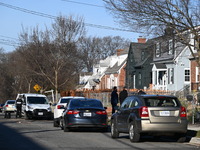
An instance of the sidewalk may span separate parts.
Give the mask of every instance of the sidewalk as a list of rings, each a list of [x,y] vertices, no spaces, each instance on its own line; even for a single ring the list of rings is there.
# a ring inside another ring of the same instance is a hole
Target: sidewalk
[[[200,124],[189,124],[188,126],[188,130],[195,131],[200,131]],[[189,143],[194,144],[200,145],[200,138],[195,137],[191,136],[193,137],[189,137],[192,139],[189,141]]]

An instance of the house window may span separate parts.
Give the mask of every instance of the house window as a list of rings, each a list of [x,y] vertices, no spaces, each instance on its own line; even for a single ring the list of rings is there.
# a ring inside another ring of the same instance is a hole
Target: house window
[[[143,50],[141,53],[141,60],[144,60],[145,56],[144,54],[145,54]]]
[[[174,68],[169,68],[168,71],[168,84],[173,84],[174,82]]]
[[[168,47],[168,53],[169,55],[173,54],[173,40],[169,40]]]
[[[156,52],[156,57],[160,57],[161,50],[160,49],[160,43],[156,43],[156,50],[155,54]]]
[[[190,80],[190,70],[189,69],[185,69],[185,82],[189,82]]]
[[[139,78],[138,84],[141,85],[141,82],[142,76],[140,72],[139,75],[138,80]]]

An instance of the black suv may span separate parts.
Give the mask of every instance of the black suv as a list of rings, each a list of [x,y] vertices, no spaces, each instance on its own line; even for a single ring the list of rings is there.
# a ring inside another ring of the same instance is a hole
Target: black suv
[[[126,98],[122,104],[118,109],[117,107],[117,112],[112,115],[111,120],[111,138],[115,138],[119,137],[119,133],[128,133],[130,138],[130,142],[139,142],[141,134],[152,134],[156,136],[165,135],[172,135],[177,137],[177,142],[184,142],[186,139],[185,135],[187,131],[187,126],[188,124],[186,115],[186,111],[185,107],[181,106],[180,101],[175,96],[157,95],[134,95]]]

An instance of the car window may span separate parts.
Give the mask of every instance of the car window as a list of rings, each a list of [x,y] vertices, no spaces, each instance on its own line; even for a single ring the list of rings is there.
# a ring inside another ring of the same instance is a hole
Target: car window
[[[60,102],[61,103],[69,103],[70,99],[73,99],[71,98],[62,98]]]
[[[99,108],[99,107],[103,108],[103,106],[101,102],[97,100],[74,100],[70,102],[70,106],[68,107],[73,108],[78,108],[89,107],[93,107],[96,108],[94,107]]]
[[[14,104],[16,102],[14,101],[7,101],[7,104]]]
[[[120,108],[123,109],[129,108],[129,106],[133,98],[131,97],[129,97],[125,99]]]
[[[146,106],[151,107],[178,107],[179,105],[178,100],[175,98],[168,97],[164,97],[160,96],[162,97],[154,97],[148,98],[144,98],[145,104]]]
[[[135,107],[139,105],[139,101],[138,103],[137,99],[134,98],[130,103],[129,106],[129,108],[131,108]]]
[[[27,100],[28,103],[31,104],[48,104],[48,102],[46,98],[44,97],[28,97]]]

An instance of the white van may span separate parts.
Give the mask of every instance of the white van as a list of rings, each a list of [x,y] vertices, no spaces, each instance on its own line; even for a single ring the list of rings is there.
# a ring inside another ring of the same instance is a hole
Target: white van
[[[22,107],[22,115],[24,115],[25,119],[42,118],[44,118],[51,119],[53,115],[52,112],[51,107],[48,100],[46,96],[41,94],[36,94],[25,93],[21,94],[18,94],[17,99],[20,98],[21,98],[23,102]]]

